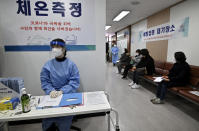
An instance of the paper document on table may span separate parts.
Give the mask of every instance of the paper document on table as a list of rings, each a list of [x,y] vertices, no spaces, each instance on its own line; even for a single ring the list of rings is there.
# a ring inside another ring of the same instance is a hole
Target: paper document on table
[[[85,99],[85,104],[87,105],[91,105],[106,104],[107,103],[107,99],[104,97],[104,93],[93,93],[89,94],[89,93],[84,96],[86,96]]]
[[[190,93],[195,94],[193,95],[199,96],[199,91],[190,91]]]
[[[160,82],[164,79],[162,77],[155,77],[154,82]]]
[[[44,96],[43,95],[41,99],[40,97],[40,102],[38,106],[39,108],[46,107],[58,107],[62,98],[63,95],[60,95],[60,96],[56,98],[52,98],[48,95]]]

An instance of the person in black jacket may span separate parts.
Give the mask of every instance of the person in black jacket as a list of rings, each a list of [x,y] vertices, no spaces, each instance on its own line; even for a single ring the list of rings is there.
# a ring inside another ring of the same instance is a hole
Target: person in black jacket
[[[189,83],[190,68],[188,63],[186,61],[186,57],[184,53],[182,52],[176,52],[174,55],[176,62],[173,66],[171,70],[169,72],[168,76],[163,76],[163,81],[159,83],[157,90],[156,97],[153,99],[151,99],[151,102],[155,104],[162,104],[164,103],[165,95],[167,91],[167,88],[179,86],[184,86]]]
[[[133,75],[133,80],[131,88],[133,89],[138,88],[141,86],[138,84],[138,80],[140,75],[144,75],[146,70],[147,75],[153,75],[153,74],[155,71],[154,61],[152,57],[149,54],[148,50],[146,49],[142,49],[141,52],[142,57],[140,62],[134,67],[132,69],[134,70]]]
[[[131,57],[130,59],[130,54],[129,54],[127,49],[125,47],[124,52],[121,56],[120,60],[117,64],[118,70],[119,75],[121,72],[122,67],[128,65],[130,63]]]
[[[125,66],[124,71],[122,75],[123,75],[122,79],[125,79],[127,77],[128,73],[129,70],[134,66],[135,66],[140,62],[141,58],[141,50],[139,49],[136,50],[136,55],[133,57],[132,58],[129,64]]]

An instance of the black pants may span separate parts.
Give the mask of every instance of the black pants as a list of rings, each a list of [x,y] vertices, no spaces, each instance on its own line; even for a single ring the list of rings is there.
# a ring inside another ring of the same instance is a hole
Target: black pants
[[[121,71],[122,67],[127,65],[127,63],[121,62],[119,62],[118,64],[117,62],[118,72],[121,73]]]
[[[177,82],[173,82],[161,81],[163,82],[159,83],[157,90],[156,97],[161,98],[159,99],[163,100],[165,99],[166,91],[167,93],[167,88],[179,86],[185,86],[185,84]]]
[[[125,67],[123,74],[123,78],[126,78],[129,70],[134,66],[131,64],[130,64],[126,66]]]
[[[145,68],[137,68],[133,73],[133,82],[137,84],[138,84],[139,77],[144,75],[145,73]]]

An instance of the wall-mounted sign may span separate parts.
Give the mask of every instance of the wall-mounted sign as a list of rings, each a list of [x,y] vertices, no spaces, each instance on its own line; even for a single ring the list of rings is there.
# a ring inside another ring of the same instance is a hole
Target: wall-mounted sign
[[[178,21],[172,24],[170,23],[168,23],[160,25],[150,28],[149,28],[146,30],[139,31],[139,36],[138,34],[139,39],[138,37],[139,42],[155,41],[164,40],[172,39],[176,38],[187,37],[188,35],[189,21],[189,17],[186,17],[186,18],[180,21]]]
[[[35,45],[49,45],[50,40],[57,38],[61,38],[65,40],[67,45],[95,45],[95,5],[94,0],[8,0],[4,1],[0,1],[0,44],[3,45]]]

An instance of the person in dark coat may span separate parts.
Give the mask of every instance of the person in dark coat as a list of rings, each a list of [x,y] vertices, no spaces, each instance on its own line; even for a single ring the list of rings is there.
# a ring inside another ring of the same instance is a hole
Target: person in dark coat
[[[140,75],[144,75],[146,71],[147,75],[153,75],[153,74],[155,71],[155,67],[153,58],[151,57],[147,49],[142,49],[141,52],[142,57],[140,62],[135,66],[132,69],[134,70],[133,75],[133,80],[131,88],[134,89],[139,88],[140,86],[138,82],[139,78]]]
[[[167,90],[167,88],[180,86],[184,86],[188,84],[189,83],[190,69],[189,65],[186,61],[186,57],[184,53],[182,52],[176,52],[174,55],[176,62],[174,64],[172,68],[169,72],[168,76],[163,76],[163,81],[159,83],[157,90],[156,97],[153,99],[151,99],[151,102],[155,104],[163,104],[164,102],[165,97]]]
[[[122,67],[128,65],[130,63],[131,57],[130,59],[130,54],[128,53],[128,49],[125,48],[124,51],[124,53],[122,54],[120,59],[118,63],[117,62],[118,72],[120,75]]]
[[[142,50],[138,49],[136,51],[136,55],[131,59],[130,63],[126,66],[125,65],[124,71],[122,75],[123,75],[122,79],[125,79],[127,76],[129,70],[134,66],[135,66],[140,62],[141,58],[141,53],[140,55],[141,51]],[[130,83],[129,85],[131,85]]]

